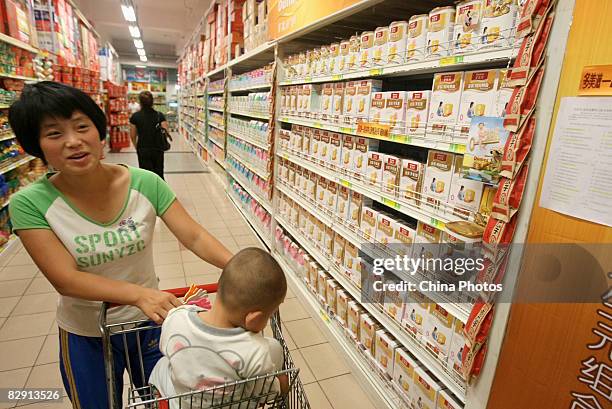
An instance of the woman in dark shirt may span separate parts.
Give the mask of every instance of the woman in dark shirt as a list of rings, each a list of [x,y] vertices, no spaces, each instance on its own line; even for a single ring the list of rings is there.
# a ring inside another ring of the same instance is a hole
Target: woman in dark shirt
[[[162,128],[168,130],[168,124],[163,114],[153,109],[153,95],[148,91],[144,91],[139,94],[140,110],[132,115],[130,119],[131,126],[130,135],[132,142],[136,149],[140,168],[152,171],[163,179],[164,167],[164,144],[163,137],[157,128],[157,124],[160,123]]]

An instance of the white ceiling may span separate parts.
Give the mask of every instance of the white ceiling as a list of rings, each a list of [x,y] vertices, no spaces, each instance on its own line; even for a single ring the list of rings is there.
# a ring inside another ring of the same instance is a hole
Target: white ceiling
[[[209,6],[211,0],[134,0],[137,18],[149,63],[149,65],[161,65],[166,66],[174,64],[184,45],[189,39],[193,31]],[[123,18],[120,0],[73,0],[78,7],[99,33],[104,41],[110,41],[120,56],[121,61],[138,61],[138,56],[128,29],[128,24]]]

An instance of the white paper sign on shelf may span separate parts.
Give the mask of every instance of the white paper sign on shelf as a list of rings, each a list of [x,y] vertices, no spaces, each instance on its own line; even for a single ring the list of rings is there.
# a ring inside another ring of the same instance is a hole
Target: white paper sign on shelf
[[[564,214],[608,226],[612,226],[612,97],[566,97],[561,101],[549,154],[540,202],[540,206]]]

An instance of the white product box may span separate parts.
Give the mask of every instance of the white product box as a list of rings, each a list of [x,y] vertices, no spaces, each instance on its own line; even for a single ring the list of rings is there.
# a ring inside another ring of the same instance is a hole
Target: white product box
[[[316,182],[317,183],[316,190],[316,203],[319,205],[324,207],[326,203],[327,191],[327,184],[328,180],[325,177],[317,175]]]
[[[462,409],[463,405],[456,401],[454,397],[449,393],[447,389],[443,389],[438,392],[437,404],[436,408],[443,409]]]
[[[364,198],[359,192],[351,191],[350,203],[349,206],[348,213],[346,218],[354,229],[361,225],[361,221],[362,209],[363,206],[371,206],[372,202],[370,198]]]
[[[347,70],[350,71],[358,69],[359,65],[360,47],[360,36],[351,36],[349,40],[349,54]]]
[[[312,132],[312,136],[310,146],[310,155],[312,159],[316,161],[318,160],[320,156],[321,146],[321,133],[322,131],[318,129],[314,129]]]
[[[354,340],[359,341],[360,339],[360,322],[363,311],[359,304],[354,300],[348,302],[347,324],[347,328],[348,332]]]
[[[449,198],[449,202],[452,206],[454,214],[461,216],[467,217],[471,214],[478,212],[484,187],[484,183],[483,182],[465,178],[462,177],[462,170],[461,168],[462,156],[457,156],[455,162],[453,177]]]
[[[313,113],[319,112],[321,109],[321,91],[322,87],[321,84],[303,84],[302,96],[304,105],[303,109],[305,118],[312,118],[314,117]]]
[[[493,47],[505,47],[512,46],[515,40],[514,30],[515,22],[518,12],[518,6],[516,0],[484,0],[484,12],[481,25],[482,29],[480,33],[480,42],[479,46],[483,49]]]
[[[312,133],[314,129],[307,127],[303,127],[302,151],[302,153],[307,156],[310,155],[310,150]]]
[[[304,234],[306,233],[307,229],[308,217],[308,213],[306,210],[300,209],[298,216],[299,222],[299,230]]]
[[[413,393],[411,397],[415,408],[430,409],[436,409],[436,403],[439,392],[443,387],[433,379],[429,373],[424,367],[417,367],[414,371],[414,384],[415,386],[412,390]]]
[[[382,183],[382,190],[387,193],[394,195],[396,195],[398,190],[401,168],[403,159],[390,155],[385,155],[385,160],[383,164]]]
[[[448,201],[452,180],[454,154],[446,152],[429,150],[427,164],[425,171],[423,189],[425,203],[436,208]]]
[[[456,5],[454,30],[453,35],[454,38],[453,47],[454,54],[461,54],[475,51],[480,44],[481,40],[480,35],[482,28],[481,24],[484,4],[482,0],[466,0]]]
[[[347,81],[345,85],[343,101],[343,112],[342,116],[344,124],[354,124],[357,111],[357,102],[356,98],[357,86],[358,81]]]
[[[282,87],[281,90],[281,96],[280,100],[281,104],[280,112],[283,116],[287,114],[288,109],[287,108],[288,105],[287,100],[287,96],[288,88],[286,87]]]
[[[385,26],[376,28],[374,35],[374,44],[372,50],[372,66],[379,66],[387,64],[388,55],[389,27]]]
[[[421,195],[425,165],[417,161],[409,159],[403,159],[402,161],[399,182],[398,198],[411,204],[418,206],[421,204]]]
[[[463,334],[464,325],[461,321],[457,319],[454,325],[452,338],[450,344],[448,359],[448,365],[454,372],[463,377],[462,368],[462,362],[463,352],[465,345],[465,338]]]
[[[316,217],[315,219],[314,215],[309,215],[308,218],[309,220],[307,225],[308,231],[308,236],[311,240],[315,240],[317,232],[318,226],[316,222]]]
[[[320,134],[320,138],[319,151],[318,161],[320,164],[324,164],[327,162],[329,162],[331,150],[330,145],[330,131],[322,130]]]
[[[380,243],[386,246],[386,245],[394,243],[395,239],[394,230],[394,225],[395,225],[393,217],[383,212],[379,212],[377,216],[375,240]]]
[[[497,92],[498,70],[486,70],[465,72],[463,82],[463,88],[457,123],[459,128],[456,133],[456,139],[461,143],[466,143],[469,134],[472,118],[476,116],[494,116],[497,96]]]
[[[433,90],[429,110],[429,116],[427,126],[427,139],[433,139],[450,140],[457,122],[463,85],[463,72],[452,72],[450,73],[439,73],[434,75]]]
[[[320,63],[318,71],[318,75],[322,75],[320,76],[327,75],[329,72],[329,47],[325,45],[323,45],[320,49]]]
[[[348,309],[349,297],[345,291],[341,289],[338,289],[336,295],[336,318],[343,327],[347,328]]]
[[[390,24],[389,29],[389,33],[387,57],[386,64],[398,64],[403,63],[406,53],[408,38],[408,22],[404,21],[395,21]]]
[[[340,167],[344,170],[353,170],[353,160],[355,149],[355,140],[356,138],[351,135],[344,134],[342,137],[342,161]]]
[[[343,73],[347,70],[349,61],[349,47],[350,43],[349,40],[344,40],[340,42],[340,46],[339,54],[336,59],[336,73]]]
[[[360,137],[355,137],[355,147],[353,159],[353,168],[354,176],[358,179],[365,179],[366,171],[368,163],[368,156],[369,152],[377,150],[379,145],[378,140]]]
[[[426,47],[427,43],[429,15],[425,14],[411,16],[409,20],[408,29],[408,36],[406,58],[407,61],[417,61],[421,60],[425,57],[427,49]]]
[[[377,123],[381,123],[383,120],[385,112],[385,104],[386,96],[389,92],[376,92],[372,94],[369,113],[368,122]]]
[[[345,238],[338,234],[335,234],[334,239],[334,243],[333,254],[335,262],[339,265],[343,265],[346,240]]]
[[[337,204],[336,211],[336,215],[341,219],[345,219],[349,208],[350,198],[350,190],[345,186],[340,185],[338,188]]]
[[[289,114],[293,116],[298,116],[297,101],[298,91],[298,87],[291,87],[290,92],[290,103]]]
[[[368,184],[375,187],[376,189],[380,190],[382,185],[383,168],[383,164],[387,156],[378,152],[373,151],[369,151],[368,156],[366,172],[366,180]]]
[[[332,43],[329,47],[329,74],[333,75],[338,73],[339,72],[337,64],[340,50],[340,44],[338,43]]]
[[[424,338],[428,349],[444,361],[446,361],[448,357],[454,329],[455,317],[450,314],[442,307],[438,304],[430,304],[430,315],[427,321],[427,324],[424,329]]]
[[[507,107],[514,89],[514,88],[508,85],[508,73],[511,71],[504,69],[499,70],[499,75],[497,87],[497,92],[495,104],[495,107],[491,116],[505,117]]]
[[[308,185],[308,191],[307,195],[309,196],[311,201],[316,201],[318,197],[317,195],[318,175],[314,172],[310,172],[309,176]]]
[[[376,238],[376,231],[378,215],[378,211],[368,206],[362,206],[361,211],[361,220],[360,227],[367,241],[372,241]]]
[[[360,319],[360,337],[359,339],[361,344],[365,349],[368,354],[372,357],[376,356],[375,355],[375,341],[376,331],[381,327],[367,314],[361,314]]]
[[[413,251],[413,244],[415,239],[416,233],[415,229],[408,225],[403,221],[397,221],[396,219],[394,227],[395,240],[393,241],[397,244],[393,247],[399,255],[404,256],[411,256]]]
[[[412,258],[423,258],[427,260],[436,258],[439,256],[440,252],[441,235],[442,231],[428,224],[418,221],[417,228],[413,249]]]
[[[393,374],[394,354],[399,345],[386,331],[381,329],[376,332],[375,357],[376,362],[381,371],[385,374],[388,379],[392,379]]]
[[[414,388],[414,369],[420,366],[410,355],[404,348],[397,348],[395,351],[394,360],[393,381],[396,388],[401,394],[403,398],[407,400],[410,395],[411,389]]]
[[[406,298],[407,294],[405,291],[393,291],[387,290],[386,292],[385,290],[384,308],[385,313],[395,320],[400,325],[404,314],[406,302]]]
[[[422,336],[424,332],[424,328],[427,323],[427,320],[429,316],[429,305],[431,301],[424,294],[417,292],[411,292],[408,297],[402,321],[402,326],[410,332],[420,341],[422,340]]]
[[[356,271],[356,267],[359,261],[359,249],[354,244],[347,240],[345,246],[344,258],[343,267],[350,273]]]
[[[343,101],[345,86],[345,82],[338,82],[334,84],[333,96],[332,111],[332,121],[335,123],[341,123],[343,116]]]
[[[323,121],[331,121],[333,116],[333,103],[334,83],[326,83],[322,85],[321,96],[321,100],[320,119]]]
[[[330,135],[330,144],[329,142],[330,149],[328,161],[331,165],[339,169],[342,167],[342,135],[335,132],[331,132]]]
[[[331,311],[335,314],[336,312],[336,301],[338,285],[334,279],[328,279],[326,283],[326,302]]]
[[[297,106],[297,116],[300,117],[305,117],[305,105],[304,90],[303,86],[298,86],[296,90]]]
[[[360,81],[356,81],[356,95],[354,98],[354,105],[353,109],[355,109],[353,118],[355,122],[367,122],[370,114],[369,112],[373,93],[382,91],[382,80],[362,80]]]
[[[430,11],[427,38],[427,55],[431,57],[443,57],[449,55],[452,49],[453,32],[455,17],[455,7],[438,7]]]
[[[327,280],[330,278],[324,270],[319,270],[317,276],[317,293],[321,302],[325,304],[326,302],[326,288]]]
[[[362,33],[360,37],[359,60],[359,68],[366,68],[371,66],[373,61],[374,31],[368,31]]]
[[[421,138],[425,137],[426,130],[429,111],[429,105],[431,97],[431,90],[425,90],[423,91],[408,91],[406,99],[406,134],[411,137],[416,137]]]
[[[322,222],[321,222],[324,227],[325,234],[324,235],[324,248],[328,255],[329,254],[333,254],[333,245],[334,231],[331,227],[327,226]]]
[[[330,213],[334,213],[336,210],[336,204],[338,189],[338,185],[336,182],[328,180],[327,184],[327,188],[328,192],[326,198],[326,208]]]
[[[404,134],[406,126],[406,102],[407,92],[403,91],[393,91],[385,93],[385,108],[381,123],[382,122],[391,126],[390,130],[391,134]]]

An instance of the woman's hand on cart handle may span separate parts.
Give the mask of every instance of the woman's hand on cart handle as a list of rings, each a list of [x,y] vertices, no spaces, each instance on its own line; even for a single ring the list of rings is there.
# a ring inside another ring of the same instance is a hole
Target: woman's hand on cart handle
[[[170,293],[154,289],[144,288],[144,287],[139,290],[136,301],[134,305],[143,311],[144,314],[157,324],[161,324],[166,317],[169,311],[184,304],[172,294]]]

